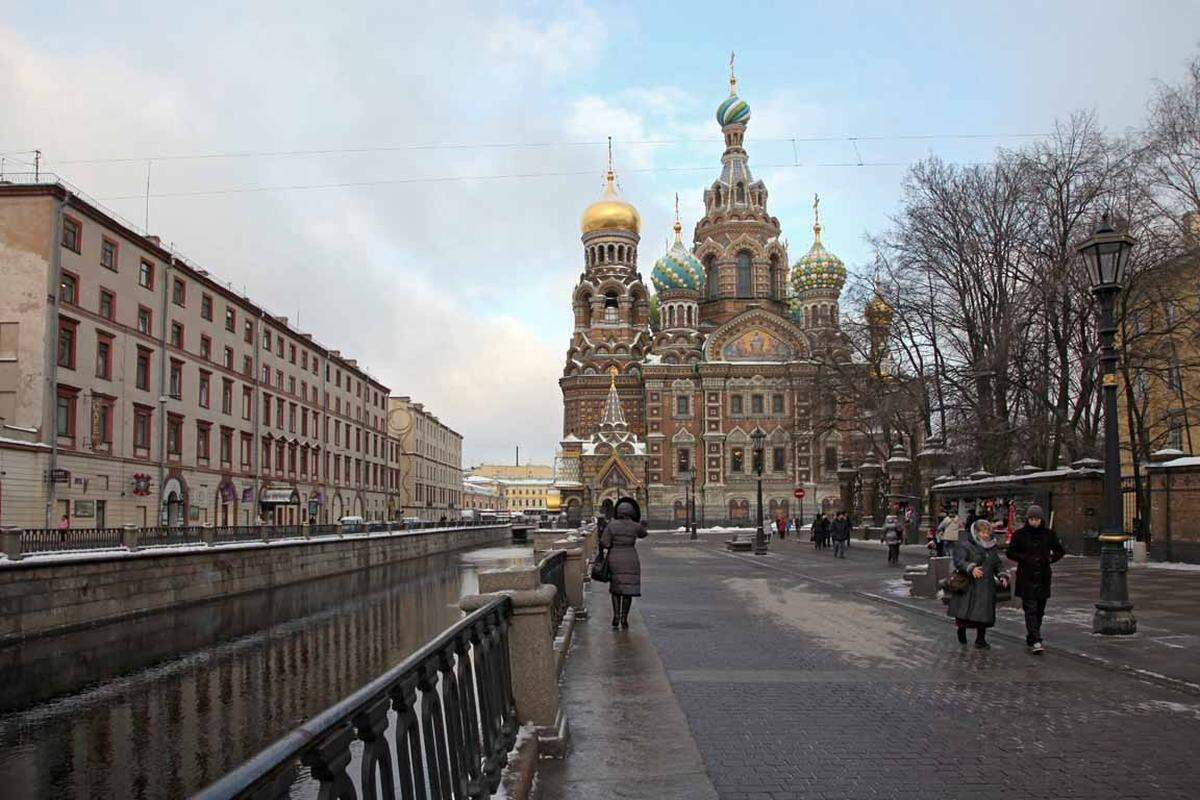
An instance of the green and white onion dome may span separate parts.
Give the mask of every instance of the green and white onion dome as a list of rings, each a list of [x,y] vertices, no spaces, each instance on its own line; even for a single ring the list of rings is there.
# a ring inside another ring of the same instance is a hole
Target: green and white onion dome
[[[845,284],[847,272],[841,259],[824,248],[820,238],[821,227],[818,222],[814,227],[815,240],[808,253],[799,259],[794,266],[791,278],[794,292],[799,295],[804,292],[818,289],[840,291]]]
[[[681,290],[702,293],[705,286],[705,277],[703,267],[682,242],[680,222],[676,221],[675,226],[675,240],[666,253],[655,262],[651,275],[652,283],[658,293]]]
[[[747,124],[751,115],[749,104],[732,93],[718,107],[716,111],[716,119],[722,127],[733,124]]]

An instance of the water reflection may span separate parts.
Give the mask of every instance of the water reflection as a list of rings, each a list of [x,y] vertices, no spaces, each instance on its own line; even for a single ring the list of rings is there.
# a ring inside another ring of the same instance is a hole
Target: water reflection
[[[307,718],[344,697],[408,655],[459,617],[457,598],[477,590],[477,569],[530,561],[528,549],[490,548],[476,551],[428,557],[293,586],[255,593],[76,633],[0,648],[0,793],[6,798],[175,798],[199,789]]]

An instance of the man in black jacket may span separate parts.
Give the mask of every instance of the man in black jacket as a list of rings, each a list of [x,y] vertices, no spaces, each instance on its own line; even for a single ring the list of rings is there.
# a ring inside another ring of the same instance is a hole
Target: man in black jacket
[[[830,527],[829,532],[833,542],[834,556],[840,558],[845,558],[845,552],[850,539],[851,529],[851,524],[847,516],[845,511],[839,510],[833,522]]]
[[[1043,511],[1037,504],[1031,504],[1026,511],[1026,524],[1014,533],[1007,549],[1007,557],[1018,564],[1015,594],[1021,598],[1027,630],[1026,642],[1032,653],[1041,654],[1043,650],[1041,628],[1047,601],[1051,593],[1051,565],[1065,556],[1065,550],[1055,532],[1043,524]]]

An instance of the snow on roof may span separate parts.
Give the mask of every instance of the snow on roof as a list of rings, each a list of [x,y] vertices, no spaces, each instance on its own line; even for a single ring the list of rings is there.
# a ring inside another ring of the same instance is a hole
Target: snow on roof
[[[1186,457],[1177,458],[1157,464],[1149,464],[1148,469],[1168,469],[1192,467],[1200,466],[1200,456],[1184,456]]]
[[[1103,470],[1090,468],[1077,469],[1069,467],[1064,467],[1059,469],[1045,470],[1024,474],[1013,474],[994,476],[979,479],[953,480],[936,484],[934,488],[939,491],[952,488],[978,487],[993,484],[1000,484],[1058,477],[1064,477],[1070,475],[1103,475]]]

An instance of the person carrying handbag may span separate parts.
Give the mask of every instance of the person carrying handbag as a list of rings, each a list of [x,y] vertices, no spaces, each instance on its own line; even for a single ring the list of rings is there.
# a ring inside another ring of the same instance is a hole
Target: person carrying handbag
[[[993,537],[991,524],[985,520],[976,520],[967,534],[959,542],[953,557],[956,574],[948,583],[952,590],[965,585],[962,591],[950,595],[947,614],[955,619],[957,638],[960,644],[967,644],[966,629],[976,629],[975,648],[986,649],[990,647],[985,632],[996,623],[997,586],[1008,586],[1008,579]]]

